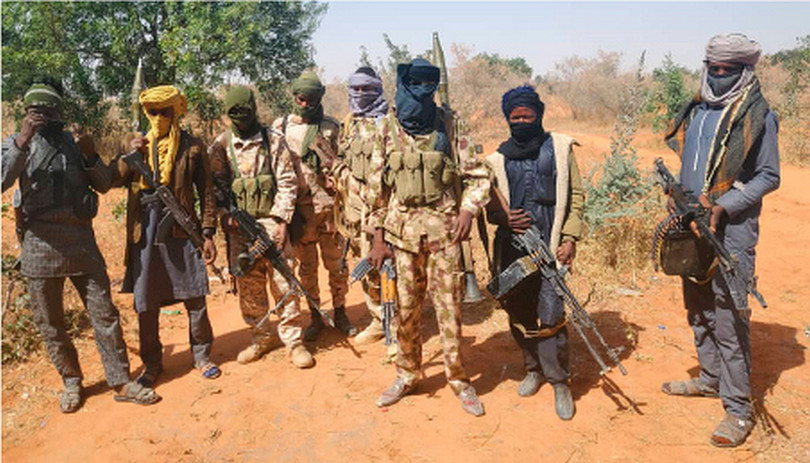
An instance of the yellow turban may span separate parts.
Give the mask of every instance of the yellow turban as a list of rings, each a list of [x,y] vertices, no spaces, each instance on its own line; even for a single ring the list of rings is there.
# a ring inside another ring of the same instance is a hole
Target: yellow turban
[[[153,156],[155,143],[157,143],[159,174],[159,182],[164,185],[170,182],[174,160],[179,149],[180,137],[179,119],[187,112],[187,101],[186,96],[182,94],[178,88],[170,85],[165,85],[146,89],[138,97],[143,110],[150,124],[150,130],[145,137],[149,140],[147,161],[153,171],[155,170]],[[171,116],[165,113],[165,108],[171,108],[173,111]],[[146,188],[146,183],[142,181],[142,187]]]

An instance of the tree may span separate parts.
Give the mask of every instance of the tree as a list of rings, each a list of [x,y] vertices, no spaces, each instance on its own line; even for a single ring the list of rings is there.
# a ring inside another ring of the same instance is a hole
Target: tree
[[[472,59],[479,59],[484,61],[493,71],[497,71],[501,69],[506,69],[511,73],[525,78],[528,81],[531,77],[533,71],[526,61],[524,57],[507,58],[503,58],[496,53],[492,54],[484,52],[477,55]]]
[[[799,100],[801,96],[810,85],[810,35],[808,35],[797,39],[798,45],[795,49],[781,51],[772,56],[772,61],[782,65],[788,73],[788,78],[782,89],[786,102],[780,114],[783,118],[793,118],[798,119],[801,117]]]
[[[652,123],[654,131],[664,130],[675,118],[684,105],[692,96],[694,92],[687,87],[685,77],[691,76],[690,71],[683,66],[676,64],[673,60],[671,54],[667,53],[661,66],[653,70],[654,89],[647,105],[646,112],[654,113]]]
[[[66,114],[73,120],[97,128],[103,120],[104,108],[100,104],[106,96],[116,97],[123,107],[129,104],[128,95],[139,57],[144,59],[144,76],[148,86],[169,83],[179,85],[190,96],[190,108],[205,120],[211,116],[212,89],[224,83],[247,81],[255,84],[273,110],[288,109],[289,102],[285,90],[287,84],[313,63],[311,38],[327,5],[309,2],[48,2],[36,3],[6,2],[2,3],[3,65],[3,99],[8,102],[20,98],[34,75],[44,73],[63,78],[67,95]]]

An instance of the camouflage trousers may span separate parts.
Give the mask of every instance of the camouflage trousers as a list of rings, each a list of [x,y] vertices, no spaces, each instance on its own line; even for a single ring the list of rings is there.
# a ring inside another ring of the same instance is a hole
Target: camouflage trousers
[[[302,236],[295,246],[295,256],[300,264],[298,275],[304,288],[320,306],[320,298],[318,276],[318,247],[320,247],[323,263],[329,275],[329,283],[333,307],[345,307],[345,301],[348,290],[348,272],[341,268],[340,260],[342,256],[344,239],[337,233],[332,210],[326,210],[316,214],[311,203],[297,206],[305,221]]]
[[[279,271],[274,269],[269,259],[262,257],[255,260],[254,266],[242,276],[236,279],[237,291],[241,313],[245,322],[252,327],[252,343],[266,346],[272,343],[274,335],[271,324],[267,319],[260,327],[258,324],[271,308],[267,293],[268,287],[276,305],[286,295],[290,288],[289,284]],[[286,347],[291,347],[301,343],[302,332],[299,300],[298,296],[290,295],[276,313],[281,317],[276,329],[278,337]],[[235,262],[236,255],[244,249],[239,237],[232,235],[231,256],[231,262]],[[293,247],[287,242],[283,251],[286,263],[290,268],[294,269]],[[270,236],[274,236],[275,230],[273,226],[265,226]]]
[[[469,384],[460,356],[461,328],[460,312],[463,286],[463,273],[461,269],[461,255],[459,246],[450,246],[430,252],[423,246],[419,253],[412,253],[398,248],[394,249],[397,273],[398,319],[399,326],[397,330],[398,348],[396,363],[398,376],[407,384],[415,384],[420,373],[422,358],[421,319],[421,310],[426,291],[430,292],[431,298],[437,317],[439,333],[443,348],[445,373],[449,384],[456,394]]]
[[[120,323],[119,313],[111,299],[110,283],[106,270],[91,274],[67,277],[71,280],[84,304],[94,330],[94,337],[103,364],[108,385],[112,387],[123,385],[129,381],[129,361]],[[33,317],[44,341],[50,358],[65,383],[79,384],[83,377],[76,349],[66,330],[63,297],[64,284],[66,277],[53,277],[51,278],[27,278],[27,290],[30,295]]]

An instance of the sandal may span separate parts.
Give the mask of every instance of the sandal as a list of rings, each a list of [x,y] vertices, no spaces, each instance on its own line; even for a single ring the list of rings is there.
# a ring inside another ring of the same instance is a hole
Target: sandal
[[[700,383],[699,379],[693,378],[683,381],[673,381],[662,383],[661,391],[668,395],[692,397],[702,397],[717,398],[719,395],[717,390],[706,386]]]
[[[114,400],[118,402],[127,402],[142,405],[150,405],[159,402],[162,398],[151,387],[146,387],[135,381],[130,381],[122,386],[121,390],[114,395]]]
[[[198,368],[202,373],[203,378],[208,379],[216,379],[221,375],[221,371],[217,365],[211,362],[209,362]]]
[[[162,365],[158,364],[146,364],[143,371],[136,380],[138,384],[146,388],[152,388],[163,371]]]
[[[714,431],[710,439],[710,443],[715,446],[725,448],[732,447],[736,447],[744,443],[754,426],[754,421],[750,419],[743,419],[727,413],[722,421],[718,425]]]
[[[66,385],[62,393],[60,400],[60,411],[63,413],[74,413],[81,407],[82,401],[82,397],[81,395],[82,389],[80,384],[75,384],[73,385]]]

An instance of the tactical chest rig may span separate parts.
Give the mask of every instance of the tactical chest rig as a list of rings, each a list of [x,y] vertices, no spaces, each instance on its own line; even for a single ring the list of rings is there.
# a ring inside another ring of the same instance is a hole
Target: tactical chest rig
[[[421,149],[416,146],[424,142],[420,140],[414,143],[403,144],[400,136],[402,130],[392,118],[387,118],[394,143],[394,150],[388,154],[385,183],[392,188],[397,199],[407,207],[417,207],[429,205],[441,199],[447,189],[453,186],[458,170],[449,146],[452,141],[448,139],[447,148],[443,150],[437,145],[439,130],[433,130],[425,144],[429,149]],[[445,129],[444,125],[448,122],[443,111],[439,108],[437,116],[437,129]]]
[[[261,159],[257,175],[251,178],[241,176],[235,152],[232,132],[228,132],[226,143],[233,176],[231,187],[237,207],[248,212],[252,216],[259,219],[269,217],[272,209],[277,188],[271,156],[267,129],[263,126],[261,130],[262,138],[262,148],[260,152]]]

